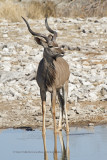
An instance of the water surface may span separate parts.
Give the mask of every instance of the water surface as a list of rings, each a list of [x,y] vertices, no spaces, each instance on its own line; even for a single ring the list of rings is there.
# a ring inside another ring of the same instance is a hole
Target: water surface
[[[47,130],[46,133],[46,142],[45,147],[46,152],[44,152],[44,148],[42,135],[42,131],[39,130],[29,131],[24,130],[20,129],[14,129],[0,130],[0,159],[3,160],[42,160],[46,159],[51,160],[57,159],[66,160],[68,159],[73,160],[107,160],[107,126],[105,125],[103,126],[97,126],[93,128],[82,128],[74,127],[70,128],[70,132],[68,136],[66,136],[66,132],[62,130],[62,135],[58,134],[56,139],[57,147],[57,152],[56,152],[54,144],[55,144],[55,140],[53,130]],[[62,144],[63,148],[62,150],[61,146]]]

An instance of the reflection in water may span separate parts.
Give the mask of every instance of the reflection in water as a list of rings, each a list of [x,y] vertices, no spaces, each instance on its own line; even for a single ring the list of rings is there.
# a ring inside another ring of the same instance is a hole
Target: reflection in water
[[[70,158],[69,154],[70,156],[69,151],[69,135],[67,131],[66,130],[67,141],[66,139],[67,144],[66,146],[68,147],[65,148],[63,137],[62,134],[62,132],[59,132],[59,137],[61,146],[62,152],[61,160],[69,160],[70,159],[69,156]],[[57,133],[58,135],[57,130],[56,121],[55,114],[53,114],[53,120],[54,124],[53,122],[54,126],[54,160],[58,160],[58,156],[57,145]],[[42,135],[44,147],[44,160],[48,160],[48,156],[46,144],[46,133],[44,127],[45,122],[45,118],[43,116],[43,122],[42,131]]]
[[[70,156],[69,145],[69,134],[66,134],[66,148],[65,146],[62,134],[62,132],[59,132],[58,134],[59,136],[61,147],[62,150],[60,160],[70,160]],[[54,132],[54,160],[58,160],[57,145],[57,134],[58,133]],[[42,132],[43,141],[44,147],[44,160],[48,160],[48,156],[46,144],[46,134]]]
[[[61,131],[59,134],[59,135],[61,146],[62,151],[62,155],[61,160],[66,160],[64,159],[69,160],[70,160],[70,156],[69,145],[69,134],[66,135],[66,149],[65,147],[63,138],[62,133]]]
[[[50,130],[47,129],[47,130],[46,134],[43,134],[43,139],[42,137],[42,133],[41,131],[37,129],[33,131],[28,131],[32,129],[27,128],[27,132],[24,130],[16,129],[9,129],[5,130],[0,133],[0,159],[3,160],[11,160],[15,159],[16,160],[44,160],[70,160],[100,160],[107,160],[107,125],[103,125],[105,126],[97,126],[90,130],[89,128],[82,128],[74,127],[70,128],[70,132],[68,136],[64,131],[58,133],[54,131]],[[70,152],[69,150],[70,147]]]

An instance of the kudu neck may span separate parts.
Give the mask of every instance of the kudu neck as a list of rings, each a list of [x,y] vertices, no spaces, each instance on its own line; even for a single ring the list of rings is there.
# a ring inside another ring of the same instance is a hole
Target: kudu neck
[[[54,58],[53,60],[52,56],[49,55],[49,51],[48,54],[44,49],[43,57],[44,61],[45,75],[45,83],[47,88],[49,89],[50,86],[51,88],[54,83],[55,77],[55,75],[56,73],[54,63],[53,64]]]
[[[49,64],[53,64],[54,59],[50,54],[48,49],[44,49],[43,57],[45,61],[47,64],[48,65]]]

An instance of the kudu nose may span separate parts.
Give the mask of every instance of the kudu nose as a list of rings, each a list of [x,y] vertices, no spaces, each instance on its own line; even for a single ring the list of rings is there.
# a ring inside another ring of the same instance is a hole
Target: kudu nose
[[[63,57],[65,53],[63,50],[61,54]]]
[[[60,51],[60,56],[63,57],[65,53],[61,48]]]

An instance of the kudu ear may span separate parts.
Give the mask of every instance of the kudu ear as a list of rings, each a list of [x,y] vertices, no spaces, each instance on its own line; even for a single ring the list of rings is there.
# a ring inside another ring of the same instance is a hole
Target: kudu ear
[[[48,46],[47,43],[48,42],[46,42],[41,39],[37,37],[34,37],[35,40],[38,44],[43,46],[44,48]]]

